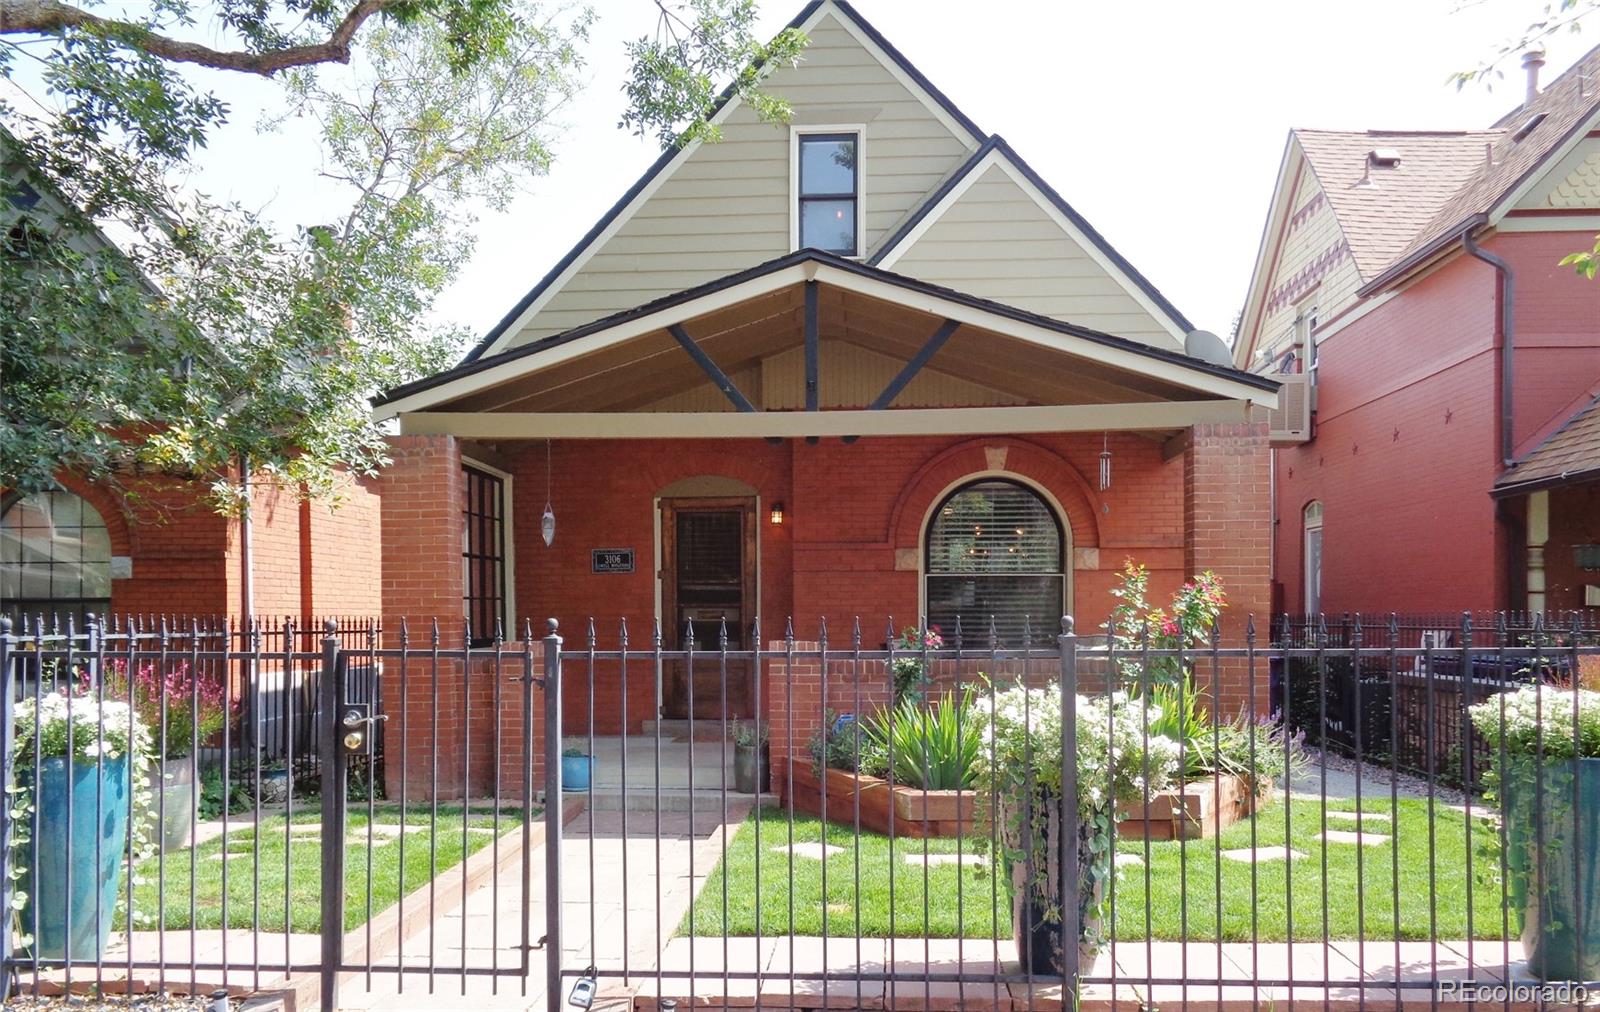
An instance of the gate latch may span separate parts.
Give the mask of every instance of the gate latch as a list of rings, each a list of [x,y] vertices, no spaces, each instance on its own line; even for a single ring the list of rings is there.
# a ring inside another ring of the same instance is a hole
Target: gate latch
[[[345,753],[353,755],[366,755],[372,750],[368,740],[368,730],[373,723],[387,719],[387,714],[370,715],[370,705],[366,703],[346,703],[343,708],[340,723],[344,731],[341,741],[342,748]]]

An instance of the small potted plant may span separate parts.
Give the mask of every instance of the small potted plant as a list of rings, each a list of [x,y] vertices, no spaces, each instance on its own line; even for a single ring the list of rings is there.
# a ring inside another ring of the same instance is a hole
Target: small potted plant
[[[758,721],[749,722],[735,721],[733,728],[735,751],[734,761],[735,789],[741,793],[754,794],[764,793],[770,790],[770,772],[768,746],[769,730],[768,726]]]
[[[1507,836],[1506,858],[1507,904],[1520,922],[1520,935],[1530,974],[1544,980],[1591,980],[1600,975],[1600,897],[1591,884],[1600,876],[1600,692],[1568,686],[1526,685],[1469,707],[1472,724],[1487,745],[1492,764],[1484,781],[1501,810]]]
[[[24,699],[16,704],[13,760],[17,783],[13,804],[12,866],[20,870],[18,887],[23,903],[18,913],[23,932],[32,934],[31,953],[44,960],[95,960],[103,957],[120,892],[130,815],[144,807],[142,784],[134,784],[130,771],[149,757],[149,735],[142,721],[128,706],[81,687],[73,692]]]
[[[594,757],[583,748],[570,744],[563,750],[561,775],[562,779],[562,787],[564,791],[585,791],[590,788],[594,767]]]
[[[196,752],[220,732],[230,716],[221,682],[198,676],[184,659],[162,676],[155,661],[142,663],[129,681],[126,662],[116,661],[107,663],[104,691],[107,699],[129,700],[151,735],[152,759],[144,772],[159,820],[154,839],[166,850],[187,848],[198,813]]]

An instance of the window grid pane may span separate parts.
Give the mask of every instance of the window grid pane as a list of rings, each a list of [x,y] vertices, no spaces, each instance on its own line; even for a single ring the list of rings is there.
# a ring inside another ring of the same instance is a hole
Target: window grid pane
[[[504,481],[499,477],[471,467],[464,467],[463,522],[462,544],[464,609],[472,645],[483,645],[493,642],[498,624],[509,620],[504,611],[505,600],[504,531]]]
[[[0,516],[0,589],[5,613],[22,623],[42,616],[47,623],[65,624],[70,617],[80,628],[89,615],[104,615],[110,608],[110,539],[103,520],[94,507],[68,491],[56,490],[18,498]]]
[[[857,162],[858,140],[856,134],[816,134],[803,136],[798,141],[797,191],[798,211],[798,245],[802,248],[814,248],[851,257],[858,253],[858,169]]]

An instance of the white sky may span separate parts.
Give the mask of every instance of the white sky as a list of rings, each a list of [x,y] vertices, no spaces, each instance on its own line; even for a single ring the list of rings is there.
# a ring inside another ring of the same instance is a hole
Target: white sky
[[[1292,127],[1450,129],[1483,128],[1521,100],[1523,83],[1514,57],[1492,92],[1478,85],[1459,92],[1445,83],[1451,72],[1476,66],[1541,10],[1538,0],[1348,0],[1312,4],[1293,0],[1167,0],[1024,3],[1007,0],[860,0],[858,9],[984,130],[1000,134],[1198,326],[1225,336],[1244,297],[1287,131]],[[615,128],[622,105],[623,41],[653,31],[655,6],[648,0],[594,0],[598,13],[586,72],[591,84],[563,113],[555,166],[504,214],[481,214],[475,259],[438,307],[442,316],[485,332],[552,266],[653,160],[658,149]],[[214,133],[194,182],[212,197],[231,197],[299,224],[311,223],[328,184],[317,177],[318,155],[310,130],[260,136],[253,126],[274,93],[272,84],[212,72],[203,80],[235,105],[234,122]],[[1584,33],[1550,40],[1546,81],[1600,40],[1599,15]],[[804,0],[762,0],[764,32],[776,32]]]

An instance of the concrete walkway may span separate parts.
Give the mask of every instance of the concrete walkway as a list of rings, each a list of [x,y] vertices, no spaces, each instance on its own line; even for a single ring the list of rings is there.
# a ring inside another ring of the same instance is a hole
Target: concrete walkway
[[[643,975],[655,971],[656,961],[706,878],[749,809],[749,802],[731,802],[726,824],[719,813],[662,812],[652,813],[609,811],[586,813],[567,826],[563,847],[563,963],[568,967],[598,966]],[[402,984],[393,973],[374,975],[369,988],[363,974],[344,979],[340,1008],[367,1010],[470,1008],[484,1010],[545,1008],[545,950],[529,952],[529,976],[499,977],[448,972],[444,967],[505,968],[517,965],[523,918],[531,916],[529,937],[536,943],[545,933],[544,849],[535,850],[530,909],[522,907],[520,882],[502,879],[497,891],[492,883],[471,894],[463,906],[441,914],[432,926],[404,943],[404,965],[427,966],[430,948],[436,970],[431,985],[427,974],[406,974]],[[394,965],[399,954],[385,953],[374,961]]]

